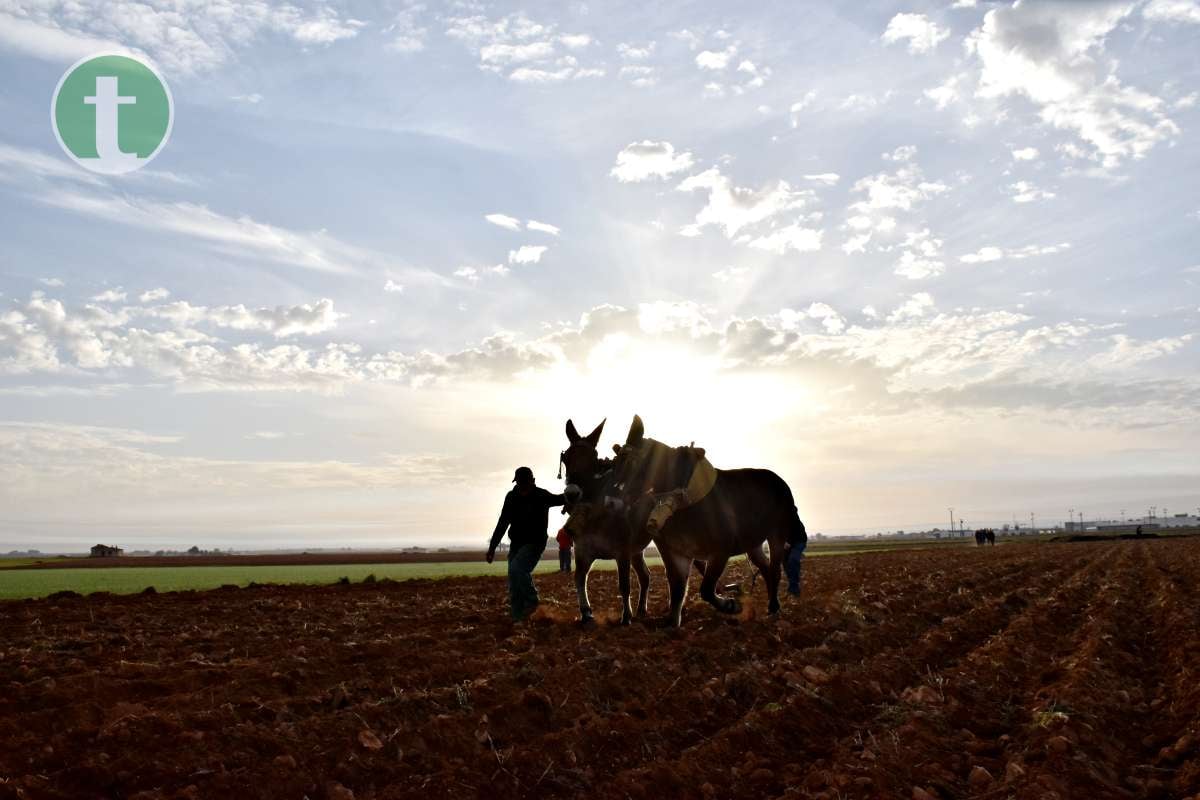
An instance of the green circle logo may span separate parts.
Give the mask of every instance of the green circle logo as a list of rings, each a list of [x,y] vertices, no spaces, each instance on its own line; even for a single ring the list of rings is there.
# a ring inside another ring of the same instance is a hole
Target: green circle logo
[[[173,100],[166,82],[154,67],[136,58],[122,54],[99,54],[82,59],[66,71],[55,90],[51,105],[52,128],[61,147],[72,160],[91,171],[112,175],[127,173],[145,166],[163,149],[169,137],[173,122]]]

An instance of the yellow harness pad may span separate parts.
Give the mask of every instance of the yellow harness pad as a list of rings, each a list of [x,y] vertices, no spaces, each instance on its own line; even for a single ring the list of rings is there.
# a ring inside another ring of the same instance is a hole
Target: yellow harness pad
[[[695,466],[685,491],[686,505],[692,505],[704,499],[712,489],[717,478],[717,471],[706,458],[701,457]]]

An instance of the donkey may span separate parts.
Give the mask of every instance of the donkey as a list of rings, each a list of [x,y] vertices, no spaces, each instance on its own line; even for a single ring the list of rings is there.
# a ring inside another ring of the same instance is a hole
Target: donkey
[[[567,483],[578,487],[581,493],[580,500],[571,504],[567,511],[572,515],[567,526],[574,539],[576,564],[575,580],[582,622],[587,625],[593,618],[587,590],[587,580],[594,561],[598,559],[613,559],[617,561],[618,583],[622,601],[621,625],[632,621],[630,567],[636,572],[639,584],[638,617],[646,617],[650,579],[643,552],[650,542],[649,536],[643,533],[636,535],[627,515],[604,502],[611,477],[612,459],[599,459],[596,449],[605,424],[604,420],[586,438],[579,435],[572,421],[568,420],[565,427],[570,446],[560,454],[560,464],[566,467]]]
[[[769,613],[776,614],[780,608],[778,590],[785,545],[806,542],[806,534],[789,487],[776,473],[763,469],[716,470],[717,480],[704,498],[673,513],[659,529],[649,532],[662,557],[666,569],[671,597],[668,625],[680,627],[692,559],[707,561],[700,590],[701,597],[721,612],[731,614],[740,611],[738,601],[718,595],[715,588],[730,557],[744,552],[762,575],[767,588]],[[645,502],[645,496],[674,491],[686,486],[694,467],[703,453],[695,448],[673,448],[644,436],[644,423],[635,415],[624,446],[619,449],[614,465],[614,484],[629,505],[636,509]],[[769,562],[762,548],[764,540],[770,544]]]

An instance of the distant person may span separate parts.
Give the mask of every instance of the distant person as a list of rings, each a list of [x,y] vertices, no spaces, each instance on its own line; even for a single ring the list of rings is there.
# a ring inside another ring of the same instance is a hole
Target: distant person
[[[564,527],[559,529],[556,539],[559,546],[559,557],[560,573],[570,574],[572,571],[572,553],[573,541],[571,535]]]
[[[802,581],[802,570],[804,555],[807,544],[807,535],[803,523],[799,522],[797,531],[784,546],[784,562],[783,566],[788,580],[788,586],[787,590],[790,595],[797,596],[801,595]]]
[[[1136,534],[1134,535],[1139,536],[1139,537],[1143,535],[1143,529],[1142,525],[1139,524],[1136,529]]]
[[[538,605],[539,597],[531,575],[547,546],[548,512],[551,507],[564,505],[565,499],[562,494],[554,494],[535,485],[534,475],[529,467],[519,467],[515,472],[513,481],[517,486],[506,494],[498,522],[492,536],[486,560],[492,564],[498,544],[507,531],[510,543],[508,558],[508,582],[512,619],[518,622],[528,617]]]

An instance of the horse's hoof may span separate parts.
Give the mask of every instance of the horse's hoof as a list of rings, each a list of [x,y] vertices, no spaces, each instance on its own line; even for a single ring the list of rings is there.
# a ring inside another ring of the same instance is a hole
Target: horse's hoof
[[[768,606],[768,613],[773,616],[776,616],[780,613],[781,607],[777,600],[776,602]]]
[[[620,622],[621,626],[629,626],[632,622],[632,617],[629,615],[622,615]]]
[[[582,617],[579,621],[580,627],[592,627],[596,624],[594,619],[591,615],[587,615]]]

